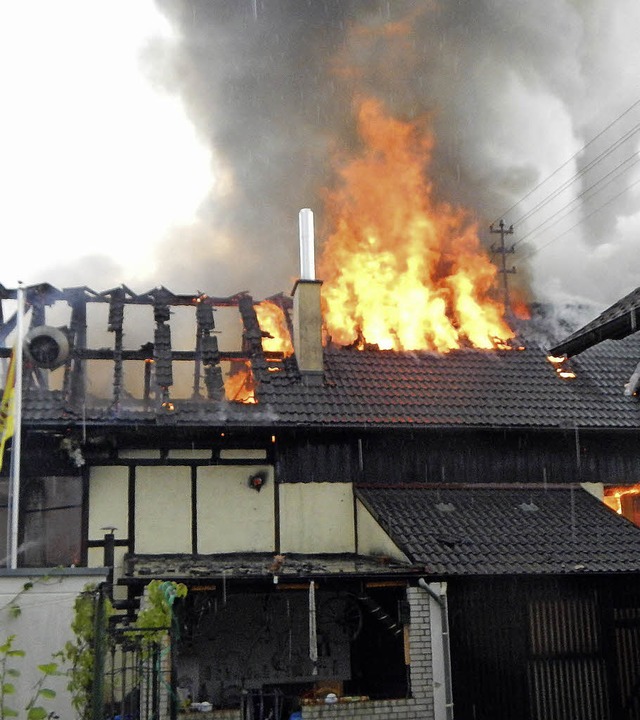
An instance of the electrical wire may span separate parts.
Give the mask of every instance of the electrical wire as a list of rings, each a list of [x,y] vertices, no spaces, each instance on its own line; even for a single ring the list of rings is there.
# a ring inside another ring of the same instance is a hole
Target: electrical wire
[[[587,219],[592,216],[617,199],[622,195],[640,183],[640,177],[639,179],[627,186],[621,191],[604,203],[592,211],[573,225],[540,247],[534,249],[529,254],[524,256],[522,260],[527,260],[535,255],[568,233]]]
[[[566,181],[558,188],[537,204],[521,217],[512,223],[515,227],[528,219],[541,209],[547,205],[567,189],[590,170],[607,157],[640,130],[640,122],[629,131],[579,171]]]
[[[640,104],[640,97],[612,121],[602,130],[548,176],[541,181],[534,187],[507,209],[502,216],[497,217],[492,224],[497,224],[501,218],[507,215],[525,200],[549,181],[568,165],[585,150],[601,137],[611,128],[636,107]]]
[[[579,208],[578,202],[586,196],[592,189],[599,188],[590,197],[594,197],[607,187],[640,161],[640,153],[635,152],[619,164],[587,188],[526,234],[513,244],[513,248],[533,236],[535,240],[536,233],[543,228],[547,230],[554,226]],[[616,172],[623,166],[630,162],[629,166],[620,172]],[[566,208],[571,208],[567,213],[560,215]],[[598,186],[609,177],[609,180],[599,187]]]

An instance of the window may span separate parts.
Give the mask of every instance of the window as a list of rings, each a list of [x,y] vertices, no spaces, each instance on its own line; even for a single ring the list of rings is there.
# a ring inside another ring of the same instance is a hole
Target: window
[[[640,526],[640,485],[629,485],[625,486],[615,486],[605,487],[604,492],[604,502],[618,513]]]
[[[81,560],[82,480],[80,476],[45,476],[47,477],[25,478],[22,483],[22,498],[21,527],[18,564],[23,567],[47,567],[79,565]]]

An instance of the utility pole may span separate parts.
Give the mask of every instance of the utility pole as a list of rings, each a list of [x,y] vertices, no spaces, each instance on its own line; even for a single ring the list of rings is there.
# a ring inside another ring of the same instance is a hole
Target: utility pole
[[[513,225],[506,229],[503,220],[500,220],[497,230],[491,223],[490,228],[491,234],[500,234],[500,244],[493,243],[490,249],[492,253],[501,255],[500,267],[499,271],[502,275],[504,303],[506,312],[511,314],[511,307],[508,280],[508,274],[516,274],[516,268],[512,266],[509,270],[506,266],[506,258],[507,254],[511,254],[515,252],[513,243],[508,249],[505,244],[505,236],[514,234]]]

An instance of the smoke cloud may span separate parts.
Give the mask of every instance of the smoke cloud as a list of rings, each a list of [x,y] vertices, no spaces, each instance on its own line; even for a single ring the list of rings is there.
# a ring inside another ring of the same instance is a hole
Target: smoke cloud
[[[246,289],[259,297],[289,289],[298,272],[297,213],[304,206],[315,210],[320,244],[328,230],[322,207],[323,190],[334,181],[331,155],[357,147],[352,109],[356,95],[367,94],[382,100],[391,114],[410,120],[427,116],[434,130],[435,144],[431,174],[437,199],[463,205],[477,215],[487,246],[496,239],[488,231],[489,222],[502,218],[514,226],[515,264],[539,301],[580,297],[601,304],[613,302],[638,284],[640,261],[633,250],[640,224],[638,148],[640,105],[623,114],[640,96],[638,92],[640,7],[636,0],[539,0],[460,0],[157,0],[157,4],[178,34],[178,43],[156,42],[145,50],[144,60],[149,76],[168,91],[179,94],[200,136],[211,150],[216,183],[192,225],[174,228],[157,252],[156,276],[173,290],[198,288],[219,296]]]

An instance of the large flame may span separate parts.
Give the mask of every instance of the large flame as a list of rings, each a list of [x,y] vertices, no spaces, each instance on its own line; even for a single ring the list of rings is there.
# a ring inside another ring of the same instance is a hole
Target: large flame
[[[285,357],[290,356],[293,352],[293,347],[286,319],[284,312],[280,306],[270,301],[266,300],[254,305],[259,325],[263,333],[262,344],[264,352],[282,352]]]
[[[281,307],[275,303],[266,300],[254,305],[259,325],[263,334],[262,343],[264,352],[282,353],[283,357],[287,357],[293,354],[293,347],[285,314]],[[225,381],[225,395],[228,400],[248,404],[256,404],[255,385],[250,360],[232,362],[231,369]]]
[[[250,361],[236,361],[232,363],[231,369],[224,382],[225,394],[227,400],[246,404],[254,404],[258,402],[255,396],[255,383],[251,367]]]
[[[429,163],[433,143],[431,134],[418,123],[405,122],[388,116],[379,101],[362,98],[358,103],[358,131],[364,146],[364,152],[339,164],[340,187],[328,194],[328,210],[333,230],[325,245],[320,263],[320,275],[323,280],[323,310],[327,330],[333,341],[344,345],[360,341],[395,350],[426,349],[445,351],[465,345],[488,349],[502,346],[515,335],[504,319],[504,306],[491,296],[497,271],[480,245],[476,226],[466,211],[433,199],[431,183],[423,175]]]

